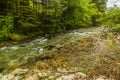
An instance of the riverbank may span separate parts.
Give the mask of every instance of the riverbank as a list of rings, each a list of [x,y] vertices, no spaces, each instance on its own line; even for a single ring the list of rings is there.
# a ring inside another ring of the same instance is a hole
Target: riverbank
[[[74,76],[78,75],[77,80],[80,79],[84,80],[89,79],[87,80],[91,79],[96,80],[100,78],[103,80],[119,80],[120,76],[119,75],[119,58],[118,54],[114,53],[114,51],[104,43],[106,40],[100,38],[100,33],[103,28],[89,28],[87,29],[80,29],[72,31],[63,35],[59,35],[54,37],[54,38],[49,39],[42,37],[37,38],[28,42],[21,44],[9,46],[0,48],[0,63],[1,67],[0,68],[2,73],[1,74],[1,80],[32,80],[32,78],[37,78],[34,80],[61,80],[63,79],[67,80],[71,80],[77,78]],[[8,77],[11,78],[11,74],[12,75],[12,79],[7,79]],[[20,72],[24,72],[21,75]],[[20,68],[16,70],[16,68]]]

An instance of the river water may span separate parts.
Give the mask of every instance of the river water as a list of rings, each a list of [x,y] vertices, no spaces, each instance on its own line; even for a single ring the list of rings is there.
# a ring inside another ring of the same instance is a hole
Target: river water
[[[52,39],[48,39],[44,37],[39,37],[33,40],[26,42],[18,44],[10,45],[5,45],[0,48],[0,73],[3,72],[5,72],[10,71],[16,68],[22,66],[20,65],[25,65],[27,62],[28,61],[32,60],[30,59],[36,58],[36,57],[41,55],[45,53],[44,52],[47,50],[45,49],[50,49],[59,44],[60,44],[64,45],[65,40],[66,42],[72,39],[73,40],[78,37],[82,37],[91,36],[97,33],[98,33],[96,29],[92,28],[94,29],[80,29],[71,31],[65,34],[60,35],[56,36]]]

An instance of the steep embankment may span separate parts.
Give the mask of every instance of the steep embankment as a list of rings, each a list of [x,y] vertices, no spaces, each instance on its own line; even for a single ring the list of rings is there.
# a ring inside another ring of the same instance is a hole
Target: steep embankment
[[[1,52],[0,63],[1,67],[0,68],[2,72],[10,72],[10,73],[3,76],[2,75],[4,74],[1,74],[1,80],[50,80],[84,80],[88,79],[101,80],[119,80],[120,76],[119,68],[120,66],[119,64],[120,62],[118,54],[113,53],[113,52],[109,47],[105,45],[105,40],[100,38],[100,33],[103,28],[100,27],[98,28],[80,29],[72,31],[68,33],[61,35],[59,35],[49,40],[40,37],[36,39],[29,42],[17,45],[9,46],[0,48]],[[16,68],[22,68],[24,69],[19,69],[13,70]],[[10,71],[15,70],[12,72]],[[3,59],[7,58],[6,59],[6,60]]]

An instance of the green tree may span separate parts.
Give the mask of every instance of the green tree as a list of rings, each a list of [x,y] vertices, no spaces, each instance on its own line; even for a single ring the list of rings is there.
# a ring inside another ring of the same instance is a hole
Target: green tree
[[[106,11],[106,14],[103,16],[102,21],[104,25],[108,28],[109,28],[110,32],[111,31],[120,33],[120,8],[115,7],[113,8],[112,8]]]
[[[102,25],[101,24],[102,22],[100,20],[105,13],[106,11],[106,4],[108,0],[91,0],[92,2],[93,3],[94,3],[97,9],[98,10],[96,14],[92,16],[93,27],[94,26]]]
[[[95,3],[95,5],[98,9],[100,12],[105,12],[106,10],[106,2],[109,0],[92,0],[93,3]]]
[[[91,21],[92,14],[93,15],[96,13],[96,9],[94,4],[92,4],[90,0],[73,0],[75,1],[71,0],[66,0],[66,4],[65,4],[67,8],[63,13],[63,16],[62,16],[64,24],[66,25],[68,29],[79,27],[84,27],[91,26],[92,22]]]

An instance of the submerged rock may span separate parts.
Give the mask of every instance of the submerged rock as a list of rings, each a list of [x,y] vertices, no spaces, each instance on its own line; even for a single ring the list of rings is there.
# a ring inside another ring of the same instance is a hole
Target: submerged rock
[[[49,39],[45,39],[43,36],[43,38],[39,38],[32,41],[31,42],[31,43],[36,44],[42,44],[48,40]]]
[[[48,39],[44,39],[40,41],[39,44],[43,44],[43,43],[48,41]]]
[[[16,46],[11,47],[12,50],[17,50],[19,48]]]
[[[8,47],[2,47],[0,50],[2,51],[8,49]]]
[[[92,34],[95,34],[97,32],[72,32],[74,33],[69,33],[75,36],[88,36]]]
[[[45,49],[41,48],[38,50],[39,55],[40,54],[43,54],[43,50]]]

